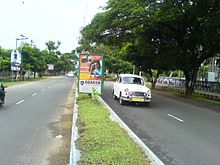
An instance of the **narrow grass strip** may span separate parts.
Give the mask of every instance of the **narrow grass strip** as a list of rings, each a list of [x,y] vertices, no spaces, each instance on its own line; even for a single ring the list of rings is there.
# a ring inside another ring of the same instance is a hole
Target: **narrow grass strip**
[[[78,112],[79,118],[78,116],[77,124],[79,132],[79,138],[77,142],[77,147],[81,152],[81,156],[80,160],[78,164],[90,164],[98,165],[96,164],[115,165],[113,164],[122,165],[149,165],[150,161],[138,145],[128,136],[127,132],[122,129],[118,124],[110,119],[109,113],[105,107],[100,103],[96,97],[91,98],[87,95],[80,94],[78,98],[78,103],[79,107]]]

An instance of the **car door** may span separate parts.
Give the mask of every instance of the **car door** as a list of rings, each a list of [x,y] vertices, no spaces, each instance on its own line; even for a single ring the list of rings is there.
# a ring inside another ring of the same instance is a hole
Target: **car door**
[[[118,97],[119,97],[120,87],[121,80],[121,76],[118,76],[118,77],[115,83],[114,84],[114,94]]]

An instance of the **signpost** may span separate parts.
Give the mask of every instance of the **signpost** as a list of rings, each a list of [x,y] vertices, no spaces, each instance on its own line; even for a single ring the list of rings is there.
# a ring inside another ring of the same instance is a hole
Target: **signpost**
[[[86,93],[91,94],[95,92],[99,93],[100,94],[102,93],[104,74],[104,55],[86,54],[80,54],[79,57],[79,77],[78,88],[80,93]]]
[[[21,55],[18,50],[13,50],[11,53],[11,70],[14,71],[20,71],[21,59]]]
[[[11,74],[12,78],[12,82],[13,80],[13,74],[15,70],[16,72],[16,80],[17,78],[18,72],[21,71],[21,53],[19,53],[19,51],[17,49],[18,40],[26,40],[29,38],[21,34],[20,37],[22,38],[16,38],[16,49],[12,51],[11,56],[11,66],[12,76]],[[21,51],[22,53],[22,48]]]
[[[12,51],[11,54],[11,65],[12,79],[13,82],[13,73],[15,70],[16,74],[20,71],[21,61],[21,55],[18,50],[17,51],[16,49]]]

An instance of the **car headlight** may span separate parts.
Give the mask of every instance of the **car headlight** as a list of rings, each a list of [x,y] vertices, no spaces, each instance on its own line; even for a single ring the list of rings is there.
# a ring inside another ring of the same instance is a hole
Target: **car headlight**
[[[144,97],[151,97],[151,91],[149,90],[144,93]]]
[[[127,94],[129,91],[129,89],[127,88],[123,90],[125,91],[124,92]]]
[[[128,92],[129,97],[132,97],[133,93],[134,92],[129,91],[131,92]]]

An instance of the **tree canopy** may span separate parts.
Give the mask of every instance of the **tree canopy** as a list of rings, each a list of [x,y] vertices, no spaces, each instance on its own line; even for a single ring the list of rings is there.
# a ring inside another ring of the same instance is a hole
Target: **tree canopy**
[[[37,72],[39,76],[42,76],[46,71],[50,72],[47,70],[49,64],[53,65],[54,69],[52,73],[55,74],[65,73],[69,71],[74,71],[75,67],[71,60],[77,60],[77,56],[73,53],[75,52],[61,54],[59,50],[59,45],[60,47],[61,42],[57,41],[57,45],[55,41],[49,41],[46,43],[47,49],[43,50],[41,50],[34,45],[26,44],[28,43],[22,44],[23,45],[19,48],[18,48],[22,55],[21,70],[22,79],[24,79],[24,75],[29,71],[30,71],[34,72],[34,78]],[[12,50],[7,50],[0,47],[0,72],[11,73],[10,71],[10,67],[11,55]]]
[[[96,44],[115,45],[119,46],[124,57],[131,62],[141,66],[145,69],[146,72],[152,69],[162,70],[179,69],[184,72],[186,79],[186,93],[190,94],[193,92],[198,70],[203,61],[218,54],[220,50],[220,1],[216,0],[191,0],[187,1],[183,0],[152,0],[148,1],[142,0],[129,0],[125,1],[121,0],[109,0],[105,9],[102,13],[97,14],[89,25],[82,29],[82,41],[86,42],[91,45]]]

